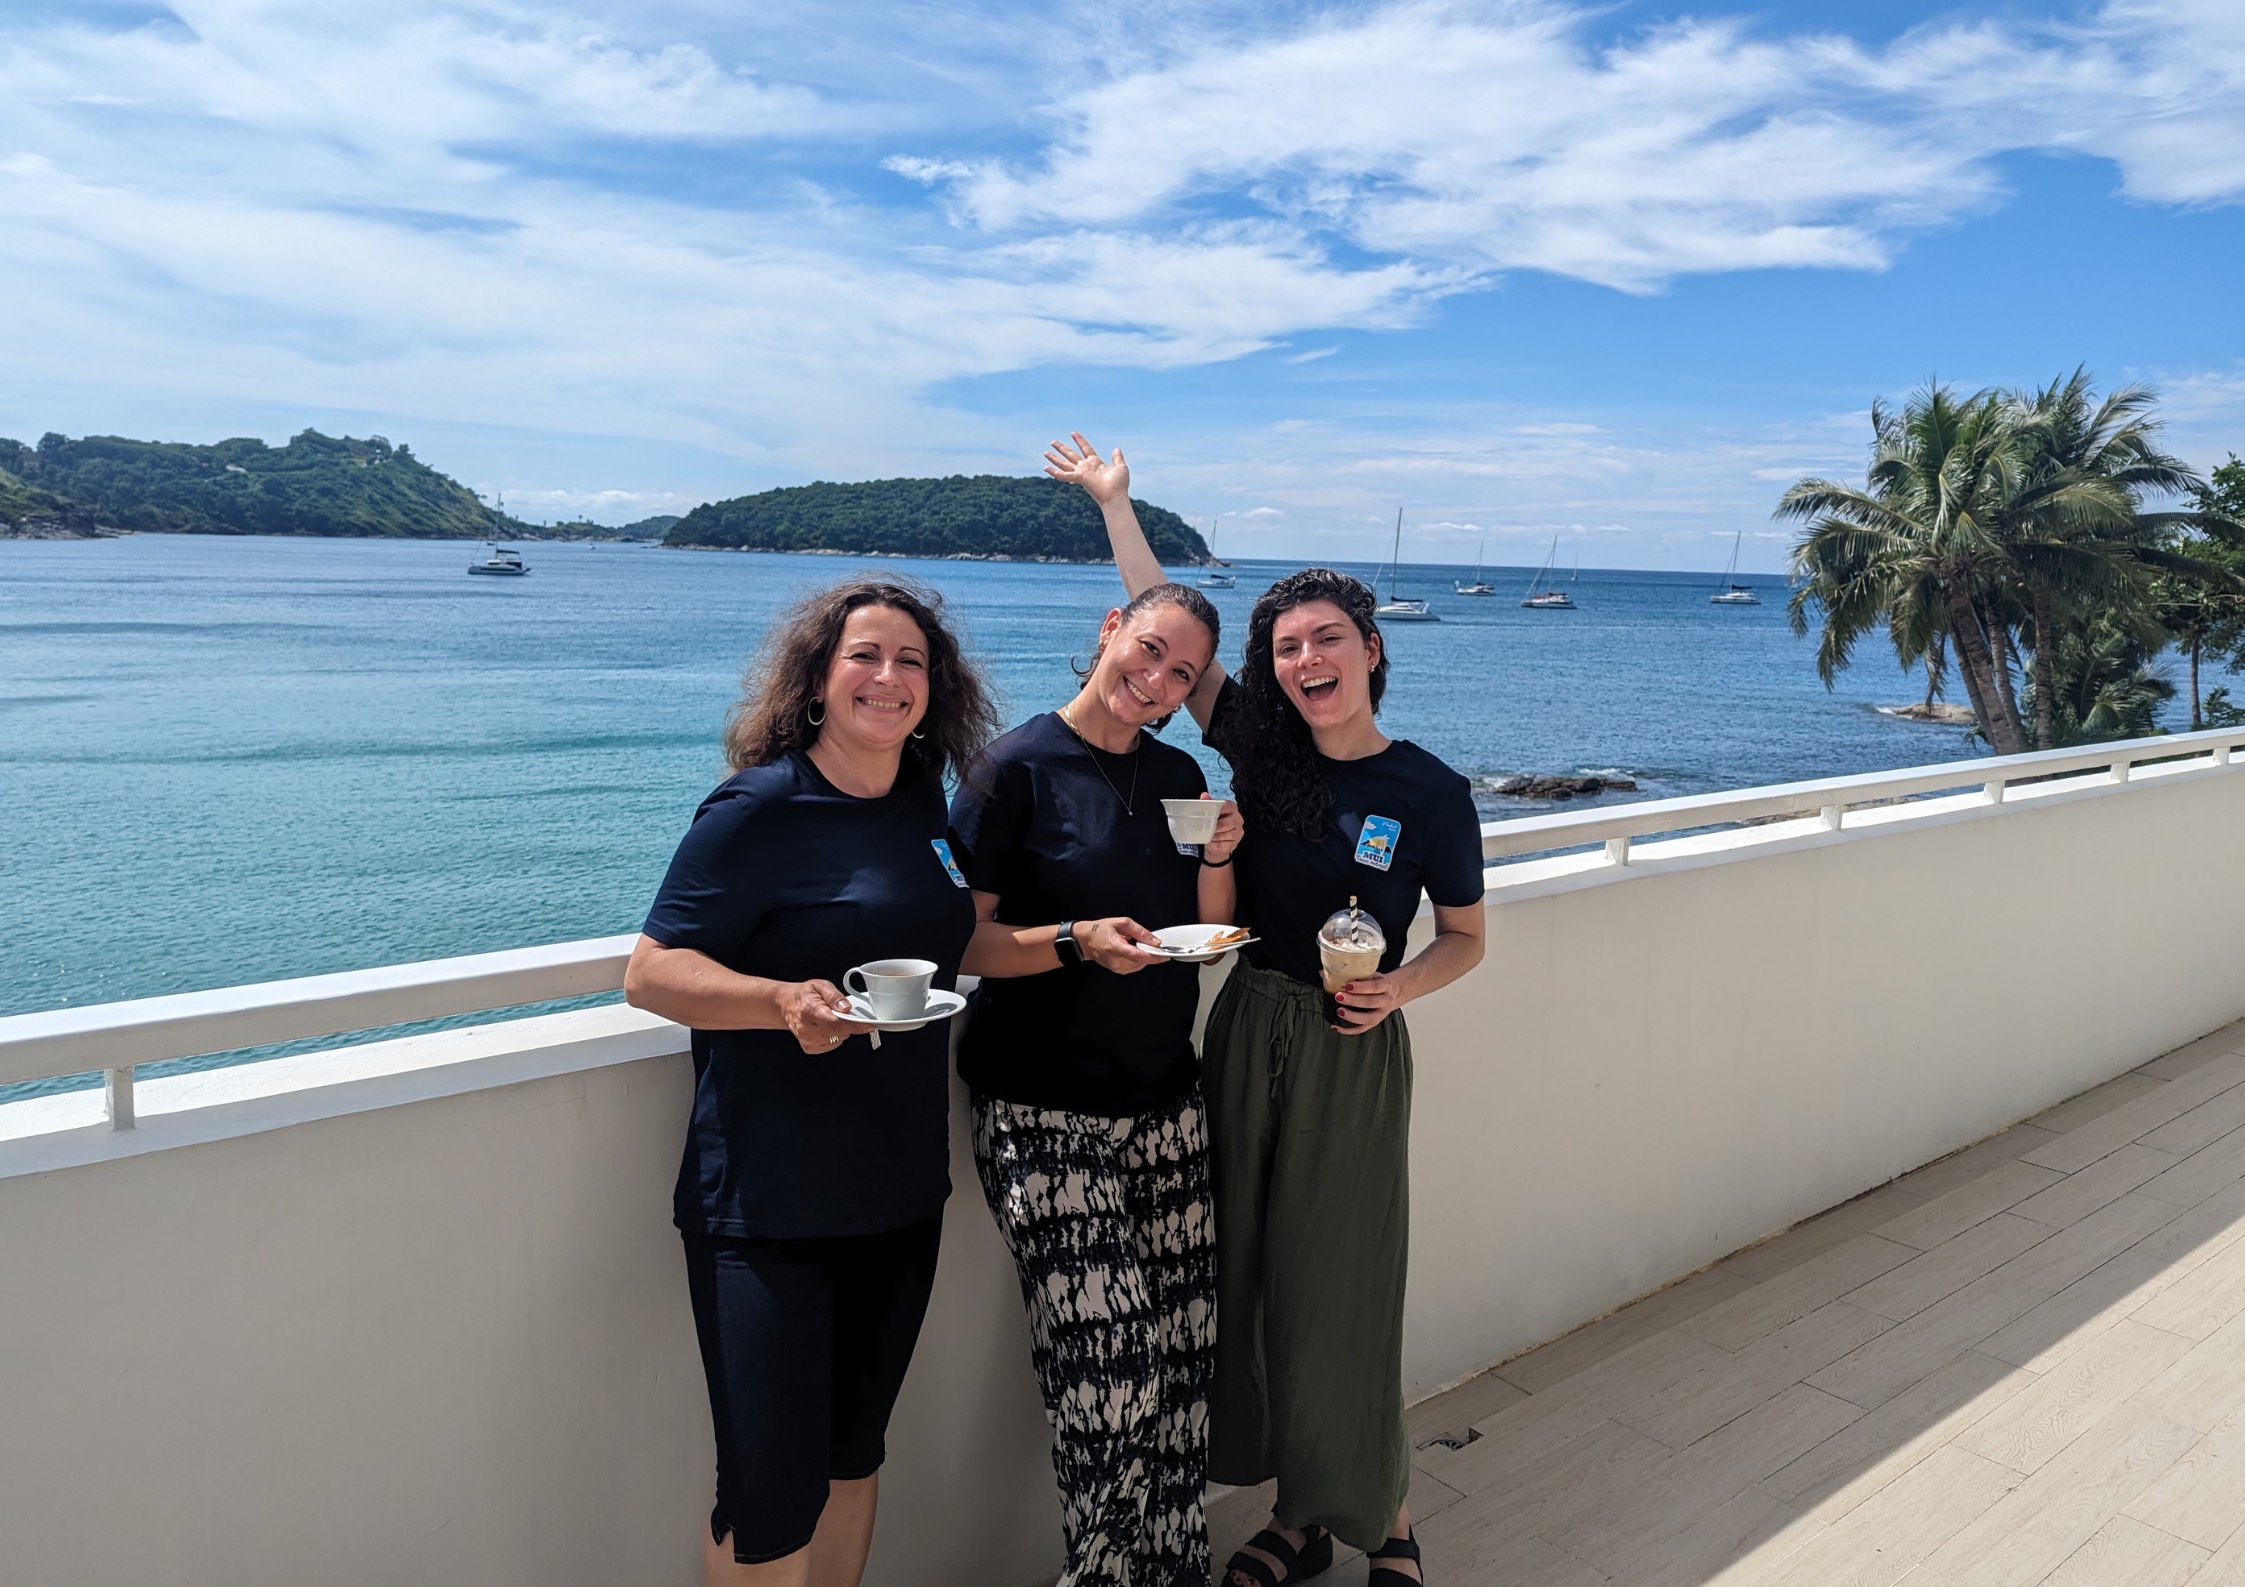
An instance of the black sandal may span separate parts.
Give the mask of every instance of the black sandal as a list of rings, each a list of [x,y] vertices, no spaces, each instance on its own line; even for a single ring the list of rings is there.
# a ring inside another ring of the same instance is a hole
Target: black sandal
[[[1373,1565],[1367,1577],[1366,1587],[1423,1587],[1423,1565],[1419,1577],[1379,1566],[1376,1562],[1385,1559],[1407,1559],[1415,1564],[1422,1563],[1414,1529],[1402,1538],[1389,1537],[1379,1548],[1368,1553],[1366,1557]]]
[[[1333,1542],[1331,1532],[1314,1527],[1301,1549],[1297,1550],[1277,1532],[1267,1529],[1258,1532],[1226,1565],[1226,1587],[1281,1587],[1319,1575],[1333,1564]],[[1245,1552],[1251,1548],[1269,1556],[1287,1572],[1284,1576],[1272,1576],[1269,1565]]]

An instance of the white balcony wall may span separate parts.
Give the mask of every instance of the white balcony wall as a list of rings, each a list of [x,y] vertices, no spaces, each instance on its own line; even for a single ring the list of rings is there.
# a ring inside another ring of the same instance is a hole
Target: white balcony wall
[[[525,1022],[527,1053],[488,1033],[370,1049],[349,1060],[305,1059],[142,1088],[142,1128],[124,1136],[89,1127],[0,1139],[0,1581],[71,1587],[116,1584],[690,1583],[708,1496],[706,1412],[667,1207],[687,1089],[675,1041],[625,1011]],[[1418,1065],[1407,1376],[1415,1394],[1507,1357],[1807,1216],[2245,1014],[2238,924],[2245,865],[2245,774],[2141,768],[2131,784],[1876,810],[1837,834],[1807,823],[1638,847],[1628,868],[1559,859],[1494,872],[1489,960],[1474,976],[1411,1010]],[[1010,1587],[1056,1568],[1057,1523],[1017,1296],[961,1152],[939,1293],[894,1430],[872,1577],[878,1587]],[[567,1031],[607,1033],[564,1061]]]

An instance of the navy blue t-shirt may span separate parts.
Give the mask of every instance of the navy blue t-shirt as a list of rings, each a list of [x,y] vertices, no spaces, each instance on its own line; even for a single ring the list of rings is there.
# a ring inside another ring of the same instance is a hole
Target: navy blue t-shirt
[[[1198,921],[1198,854],[1181,852],[1169,833],[1161,799],[1199,797],[1206,780],[1191,755],[1141,732],[1136,751],[1117,756],[1093,749],[1050,712],[1000,737],[968,771],[952,804],[950,841],[973,890],[998,895],[997,921],[1025,926],[1126,915],[1151,930]],[[1128,1117],[1176,1100],[1198,1076],[1190,1034],[1198,1003],[1198,966],[1168,961],[1122,976],[1087,962],[1035,975],[981,980],[961,1047],[960,1074],[979,1093],[1010,1102],[1106,1117]]]
[[[1316,986],[1322,978],[1315,936],[1328,917],[1347,906],[1351,894],[1379,922],[1387,943],[1380,970],[1391,971],[1401,964],[1422,893],[1439,907],[1464,907],[1481,901],[1484,891],[1480,822],[1467,779],[1415,744],[1396,739],[1377,755],[1345,761],[1316,756],[1334,800],[1324,831],[1314,840],[1251,823],[1237,855],[1240,919],[1262,939],[1240,950],[1249,962]],[[1228,716],[1239,707],[1238,685],[1225,680],[1204,741],[1223,753]]]
[[[705,798],[671,864],[643,930],[658,944],[702,952],[733,971],[789,982],[823,978],[840,987],[848,967],[880,958],[911,957],[936,962],[936,986],[951,990],[975,920],[971,898],[943,851],[944,804],[938,779],[908,767],[887,796],[859,799],[837,789],[798,751],[778,761],[743,770]],[[828,1053],[807,1054],[787,1030],[692,1032],[696,1095],[674,1199],[674,1221],[684,1231],[752,1238],[824,1237],[890,1231],[936,1214],[949,1193],[948,1021],[936,1021],[913,1032],[885,1034],[878,1052],[859,1034]]]

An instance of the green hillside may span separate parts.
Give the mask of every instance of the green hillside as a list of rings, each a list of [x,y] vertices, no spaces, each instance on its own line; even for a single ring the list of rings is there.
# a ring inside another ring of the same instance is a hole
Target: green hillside
[[[0,467],[0,524],[10,524],[27,518],[60,516],[68,511],[70,503],[51,492],[31,487],[13,473]]]
[[[703,505],[686,515],[664,538],[668,546],[1027,560],[1106,561],[1111,557],[1098,509],[1080,489],[1045,478],[986,475],[790,487]],[[1207,547],[1181,516],[1138,501],[1135,506],[1155,555],[1167,566],[1200,565],[1210,560]]]
[[[118,528],[154,532],[439,538],[481,538],[520,533],[529,527],[482,504],[469,490],[382,438],[333,438],[308,429],[276,449],[257,439],[233,439],[206,446],[100,437],[71,438],[49,433],[34,448],[0,439],[0,468],[23,488],[65,500]]]

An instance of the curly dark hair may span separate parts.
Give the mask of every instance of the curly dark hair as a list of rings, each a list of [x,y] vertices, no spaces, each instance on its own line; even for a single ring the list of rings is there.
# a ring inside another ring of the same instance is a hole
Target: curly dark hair
[[[1124,623],[1143,612],[1160,605],[1174,605],[1201,624],[1208,632],[1212,660],[1221,642],[1221,619],[1213,603],[1196,589],[1171,582],[1148,586],[1119,610]],[[1080,682],[1087,682],[1106,648],[1103,639],[1095,648],[1089,661],[1071,660],[1071,669]],[[1158,734],[1174,719],[1175,711],[1145,725]]]
[[[1332,795],[1320,766],[1309,727],[1277,682],[1273,661],[1275,623],[1285,612],[1312,602],[1331,602],[1349,617],[1368,644],[1379,639],[1379,659],[1370,671],[1370,705],[1376,713],[1384,695],[1389,659],[1374,617],[1378,597],[1358,578],[1327,568],[1307,568],[1279,580],[1254,604],[1237,684],[1239,692],[1224,734],[1223,750],[1233,769],[1234,790],[1250,827],[1263,825],[1307,838],[1320,836],[1332,812]]]
[[[889,606],[914,620],[928,644],[928,704],[918,735],[905,744],[904,766],[948,778],[966,765],[998,729],[997,715],[986,684],[945,622],[942,596],[928,587],[908,581],[851,580],[804,597],[775,621],[751,662],[740,698],[727,715],[722,741],[726,762],[731,771],[772,763],[791,750],[810,748],[820,732],[808,719],[850,613],[870,605]]]

